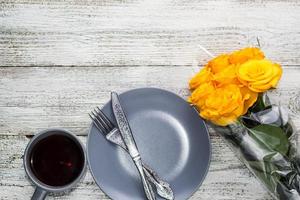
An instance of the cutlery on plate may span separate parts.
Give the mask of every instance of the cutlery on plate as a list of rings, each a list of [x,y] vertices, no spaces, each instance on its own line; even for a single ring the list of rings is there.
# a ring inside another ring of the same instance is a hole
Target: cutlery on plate
[[[100,108],[96,107],[89,115],[95,125],[106,138],[109,141],[119,146],[128,152],[128,150],[122,138],[118,128],[116,128],[106,115],[102,112]],[[143,169],[145,173],[147,179],[152,183],[153,183],[156,188],[156,190],[157,194],[166,199],[170,200],[174,199],[174,195],[172,190],[169,184],[161,179],[157,174],[157,173],[144,163],[142,163]]]
[[[128,122],[119,100],[118,94],[112,91],[111,95],[111,99],[112,109],[122,137],[125,144],[128,150],[129,154],[134,162],[135,165],[138,170],[143,186],[146,196],[149,200],[153,200],[156,199],[152,187],[150,183],[146,178],[145,174],[143,170],[141,157],[136,144],[133,136]]]

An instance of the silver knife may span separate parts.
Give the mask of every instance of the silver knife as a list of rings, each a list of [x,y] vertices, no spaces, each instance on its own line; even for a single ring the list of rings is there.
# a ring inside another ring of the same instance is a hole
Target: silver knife
[[[143,170],[141,157],[134,139],[128,122],[125,114],[120,103],[118,95],[116,92],[112,92],[111,94],[112,108],[113,112],[119,128],[121,135],[130,155],[134,162],[139,172],[142,182],[144,190],[146,195],[149,200],[153,200],[156,199],[151,185],[146,178]]]

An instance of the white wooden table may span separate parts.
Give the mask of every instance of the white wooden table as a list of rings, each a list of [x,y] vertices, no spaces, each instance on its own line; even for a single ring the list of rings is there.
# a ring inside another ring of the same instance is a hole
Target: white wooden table
[[[289,107],[296,126],[300,127],[300,2],[291,0],[252,1],[224,0],[216,1],[200,0],[44,0],[2,0],[0,4],[0,182],[0,199],[29,199],[35,187],[26,179],[22,163],[22,153],[31,136],[43,129],[50,127],[61,127],[76,133],[84,143],[90,122],[87,113],[97,105],[103,105],[109,98],[109,92],[113,89],[120,92],[139,87],[157,87],[170,90],[185,98],[189,95],[187,82],[194,72],[193,64],[195,60],[203,64],[209,59],[207,55],[199,50],[198,45],[202,45],[215,54],[229,51],[255,44],[258,36],[262,47],[268,57],[282,64],[284,69],[284,74],[279,89],[270,93],[274,99]],[[234,155],[219,136],[210,129],[213,152],[210,170],[203,184],[191,199],[204,200],[241,200],[271,200],[271,197]],[[96,185],[89,172],[85,179],[70,193],[64,196],[51,196],[47,199],[109,199]]]

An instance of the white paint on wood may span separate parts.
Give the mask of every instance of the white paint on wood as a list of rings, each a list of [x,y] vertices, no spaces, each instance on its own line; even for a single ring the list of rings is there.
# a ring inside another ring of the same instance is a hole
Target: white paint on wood
[[[271,59],[277,60],[286,65],[293,65],[300,64],[299,50],[300,34],[300,1],[245,1],[223,0],[219,1],[199,0],[190,1],[176,0],[157,0],[95,1],[70,0],[62,1],[15,0],[1,2],[0,25],[0,65],[4,66],[79,65],[85,66],[114,65],[190,65],[198,54],[203,60],[208,58],[203,52],[199,53],[198,44],[204,46],[215,54],[234,50],[249,45],[256,45],[256,37],[260,38],[261,45]]]
[[[109,98],[109,91],[117,88],[120,92],[137,87],[159,87],[168,89],[186,98],[189,93],[186,87],[187,80],[194,74],[189,67],[174,67],[156,66],[154,67],[58,67],[53,68],[47,67],[18,67],[0,68],[0,119],[1,123],[0,130],[0,175],[1,199],[28,199],[33,191],[32,185],[27,181],[22,165],[22,153],[29,139],[24,135],[31,135],[47,127],[60,127],[68,129],[79,135],[86,135],[90,121],[87,114],[95,105],[103,105]],[[213,149],[212,160],[209,173],[203,184],[191,199],[208,200],[213,198],[217,200],[230,199],[255,199],[268,200],[272,199],[268,193],[240,162],[217,134],[210,128]],[[69,194],[65,196],[52,196],[48,199],[108,199],[97,187],[89,173],[86,178]],[[299,91],[298,68],[287,67],[285,71],[281,85],[278,90],[273,92],[274,99],[278,99],[285,94],[298,95],[287,89],[295,86],[294,90]],[[299,106],[295,111],[295,117],[299,119]],[[81,140],[85,142],[86,136],[80,136]],[[299,120],[295,123],[299,126]]]
[[[268,57],[285,65],[284,74],[279,88],[269,93],[274,100],[288,107],[296,126],[300,129],[300,78],[300,56],[299,51],[300,37],[300,2],[291,0],[258,1],[172,0],[127,0],[123,1],[113,0],[84,0],[12,0],[0,2],[0,66],[9,66],[11,67],[0,67],[0,199],[30,199],[34,188],[26,178],[22,165],[22,153],[29,139],[24,136],[29,136],[47,127],[63,127],[77,134],[85,142],[89,124],[87,113],[97,105],[103,105],[109,98],[109,92],[114,89],[120,92],[139,87],[157,87],[171,90],[184,98],[188,97],[187,81],[193,74],[192,65],[195,60],[203,64],[209,57],[196,46],[200,44],[213,53],[217,54],[256,44],[256,36],[260,39],[262,47]],[[209,173],[203,184],[191,199],[204,200],[241,200],[272,200],[270,196],[258,182],[238,160],[220,137],[210,128],[213,150],[212,161]],[[86,177],[70,194],[63,196],[51,196],[47,199],[109,199],[98,189],[89,172]]]
[[[174,67],[156,66],[154,67],[55,67],[8,67],[0,68],[0,116],[0,136],[1,144],[0,165],[1,171],[0,176],[1,198],[8,199],[14,198],[19,199],[23,196],[29,197],[32,193],[33,188],[24,177],[21,157],[28,140],[24,135],[31,135],[47,127],[62,127],[70,130],[78,135],[87,135],[90,120],[86,114],[97,105],[103,105],[109,98],[109,92],[116,89],[121,92],[138,87],[159,87],[171,90],[184,98],[189,94],[186,84],[188,79],[194,74],[190,67]],[[270,196],[258,182],[238,160],[220,137],[210,128],[213,150],[212,161],[209,174],[204,183],[191,199],[209,199],[213,197],[217,200],[226,199],[271,199]],[[299,117],[300,113],[299,105],[291,99],[299,99],[299,67],[286,67],[279,88],[270,94],[276,100],[291,108],[295,124],[300,127]],[[69,199],[107,199],[97,187],[89,174],[85,180],[69,195],[56,198]],[[85,136],[79,137],[85,142]]]
[[[212,157],[211,166],[208,175],[203,184],[191,199],[204,200],[213,200],[236,199],[250,200],[257,199],[272,200],[270,196],[262,186],[247,170],[234,155],[221,138],[215,135],[212,139]],[[22,154],[29,140],[29,139],[24,136],[0,136],[1,143],[0,144],[0,188],[0,198],[4,200],[16,199],[29,200],[33,192],[34,188],[30,181],[26,177],[22,164]],[[85,199],[108,199],[97,186],[89,171],[83,181],[67,195],[61,196],[51,196],[47,199],[74,199],[78,200]],[[79,136],[80,140],[84,143],[86,142],[86,137]]]
[[[190,67],[174,67],[157,66],[153,67],[57,67],[53,68],[45,67],[35,67],[25,68],[18,67],[0,68],[0,110],[0,134],[5,135],[30,135],[41,129],[49,127],[63,127],[69,129],[79,135],[86,135],[89,126],[90,120],[87,114],[97,105],[101,106],[109,100],[110,96],[110,91],[114,90],[121,92],[131,89],[141,87],[156,87],[170,90],[184,98],[190,94],[187,88],[187,81],[193,76],[193,72]],[[272,99],[290,108],[292,117],[295,121],[295,123],[300,129],[300,105],[298,100],[300,96],[300,68],[296,67],[284,68],[283,76],[278,89],[269,93]]]

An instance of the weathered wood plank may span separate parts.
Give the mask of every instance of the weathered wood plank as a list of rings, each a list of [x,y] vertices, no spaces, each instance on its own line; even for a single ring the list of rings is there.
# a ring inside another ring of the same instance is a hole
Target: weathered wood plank
[[[233,50],[256,43],[256,37],[260,38],[263,49],[271,59],[277,60],[286,65],[300,65],[299,51],[300,35],[300,1],[242,1],[228,0],[214,1],[204,0],[185,1],[181,0],[171,1],[150,0],[142,1],[93,1],[71,0],[57,1],[47,0],[43,1],[35,0],[12,0],[0,2],[0,65],[4,66],[79,65],[84,66],[115,65],[190,65],[195,57],[199,56],[207,58],[205,54],[198,52],[197,44],[201,44],[216,54]]]
[[[109,98],[109,92],[114,89],[120,92],[137,87],[158,87],[170,90],[185,98],[189,93],[186,87],[186,83],[193,73],[191,66],[195,59],[204,62],[208,57],[196,46],[200,44],[216,54],[240,48],[250,44],[256,44],[256,37],[260,38],[263,49],[269,57],[287,66],[279,89],[270,93],[275,100],[289,107],[296,126],[300,129],[300,83],[300,55],[298,49],[300,41],[299,1],[224,1],[203,1],[199,0],[189,1],[178,0],[172,1],[120,1],[44,0],[11,0],[0,2],[0,66],[46,66],[39,68],[32,67],[8,68],[0,68],[0,199],[29,199],[33,191],[33,187],[26,179],[22,164],[22,153],[29,139],[25,136],[31,135],[46,127],[62,127],[68,129],[78,135],[86,135],[90,121],[86,114],[97,105],[103,105]],[[204,200],[217,199],[272,200],[270,196],[234,155],[221,138],[210,129],[211,133],[213,151],[211,167],[208,176],[203,185],[191,199]],[[85,178],[69,195],[57,197],[52,195],[49,199],[109,199],[98,189],[89,172]],[[75,67],[47,68],[54,65],[82,66],[85,68]],[[85,142],[86,136],[80,136],[81,141]],[[94,68],[85,66],[103,66]]]
[[[31,135],[42,129],[49,127],[63,127],[68,129],[78,135],[86,135],[88,130],[90,120],[87,114],[91,110],[98,105],[102,105],[109,100],[109,93],[113,90],[120,92],[139,87],[157,87],[169,90],[185,98],[190,94],[187,88],[187,81],[194,73],[190,67],[173,67],[158,66],[154,67],[90,67],[86,68],[80,67],[57,67],[53,68],[43,67],[35,68],[37,67],[25,68],[20,67],[10,68],[0,68],[0,134],[9,135]],[[271,92],[270,95],[276,102],[280,102],[284,105],[290,108],[291,114],[297,127],[300,128],[300,81],[299,77],[300,73],[300,67],[289,67],[284,69],[284,73],[279,88]]]
[[[204,200],[209,200],[213,197],[214,200],[234,199],[256,200],[272,200],[270,196],[262,186],[248,171],[233,154],[221,138],[217,136],[212,136],[212,144],[213,152],[210,170],[206,179],[200,189],[195,193],[191,199]],[[33,186],[26,178],[22,163],[22,154],[29,139],[24,136],[2,136],[0,138],[1,141],[0,146],[0,198],[4,200],[17,199],[29,199],[33,192]],[[97,186],[92,178],[89,172],[82,182],[70,193],[64,196],[59,196],[59,199],[108,199]],[[79,136],[80,140],[85,143],[87,137]],[[52,195],[49,199],[56,199]]]

